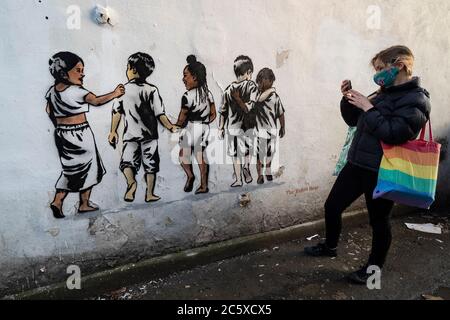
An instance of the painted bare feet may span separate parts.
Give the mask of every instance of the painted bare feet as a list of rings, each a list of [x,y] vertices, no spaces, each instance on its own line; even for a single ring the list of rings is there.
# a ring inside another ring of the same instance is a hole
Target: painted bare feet
[[[257,180],[257,184],[261,185],[264,184],[264,176],[262,175],[260,175]]]
[[[55,218],[57,219],[61,219],[65,218],[65,216],[62,211],[62,204],[60,204],[52,203],[50,206],[51,209]]]
[[[99,210],[99,207],[92,203],[90,200],[88,204],[81,204],[79,208],[78,213],[87,213],[97,211]]]
[[[184,188],[184,191],[187,192],[187,193],[192,191],[193,190],[194,180],[195,182],[195,178],[193,175],[192,177],[188,177]]]
[[[125,194],[124,199],[127,202],[133,202],[135,199],[135,195],[137,188],[137,183],[136,181],[131,184],[127,186],[127,190]]]
[[[161,197],[158,196],[153,194],[147,194],[146,197],[145,201],[148,203],[160,201],[158,200],[161,200]]]
[[[230,186],[233,188],[241,187],[243,186],[243,182],[241,181],[236,181]]]
[[[253,179],[251,175],[250,169],[248,167],[244,167],[243,169],[243,173],[244,177],[246,183],[249,184],[253,182]]]
[[[204,194],[209,193],[209,191],[208,187],[202,187],[200,186],[195,192],[195,194]]]

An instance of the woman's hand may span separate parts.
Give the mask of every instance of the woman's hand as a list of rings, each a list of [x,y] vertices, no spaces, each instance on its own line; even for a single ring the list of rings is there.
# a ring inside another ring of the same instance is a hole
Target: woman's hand
[[[341,85],[341,91],[344,96],[346,96],[346,95],[351,88],[350,87],[350,82],[351,84],[350,80],[344,80]]]
[[[355,90],[350,90],[345,93],[345,95],[349,103],[366,112],[373,108],[375,108],[374,107],[367,97]]]

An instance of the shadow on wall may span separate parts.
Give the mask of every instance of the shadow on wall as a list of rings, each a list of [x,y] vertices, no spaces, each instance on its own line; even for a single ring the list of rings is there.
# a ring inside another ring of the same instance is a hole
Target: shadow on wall
[[[439,174],[437,186],[436,196],[436,200],[430,210],[440,210],[450,207],[450,196],[449,198],[450,190],[450,185],[447,183],[450,179],[450,165],[448,151],[448,145],[450,134],[450,130],[443,136],[438,137],[434,140],[442,145],[441,150],[440,159]]]
[[[267,189],[280,188],[284,186],[286,182],[275,182],[273,183],[260,186],[254,185],[249,185],[242,189],[231,189],[215,193],[209,193],[201,196],[200,198],[194,195],[190,195],[179,200],[163,202],[150,206],[147,204],[130,204],[118,208],[95,211],[96,212],[75,215],[68,218],[68,220],[90,220],[109,214],[129,212],[135,212],[141,210],[164,208],[168,205],[176,203],[191,203],[197,200],[201,200],[205,201],[226,194],[236,194],[236,200],[235,207],[248,205],[248,203],[242,204],[241,198],[246,198],[250,199],[250,194],[254,191]],[[247,201],[251,203],[251,200]]]

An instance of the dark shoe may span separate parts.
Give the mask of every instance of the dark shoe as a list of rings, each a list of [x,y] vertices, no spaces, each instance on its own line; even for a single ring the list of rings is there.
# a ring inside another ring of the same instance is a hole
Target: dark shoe
[[[365,265],[358,270],[352,273],[347,276],[347,280],[352,283],[362,285],[366,285],[369,278],[372,274],[368,274],[367,271],[368,266],[366,265]]]
[[[268,181],[270,182],[273,181],[273,175],[266,175],[267,182]]]
[[[251,173],[249,169],[249,168],[244,167],[243,169],[243,173],[244,177],[246,183],[248,184],[252,183],[253,179],[251,175]]]
[[[257,180],[257,184],[261,185],[264,184],[264,176],[260,175],[262,176],[259,176]]]
[[[188,178],[185,185],[184,190],[184,192],[189,193],[187,192],[191,192],[193,189],[195,178],[196,177],[191,177],[193,178]]]
[[[65,216],[62,211],[63,210],[61,210],[52,204],[51,206],[50,204],[51,211],[52,209],[53,214],[56,219],[61,219],[65,218]]]
[[[318,245],[310,247],[305,247],[304,251],[307,255],[315,257],[337,257],[337,250],[328,248],[328,246],[324,243],[319,243]]]

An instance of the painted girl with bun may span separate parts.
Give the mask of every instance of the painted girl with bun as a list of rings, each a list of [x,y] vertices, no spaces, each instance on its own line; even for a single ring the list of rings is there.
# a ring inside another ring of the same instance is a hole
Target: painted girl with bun
[[[200,62],[198,62],[195,56],[191,55],[187,59],[188,65],[184,68],[183,75],[183,81],[187,90],[182,98],[181,107],[178,119],[177,126],[183,128],[180,138],[180,163],[186,174],[187,178],[184,190],[186,192],[192,192],[195,179],[192,163],[192,156],[195,155],[199,166],[201,179],[200,185],[194,194],[203,194],[209,192],[208,183],[209,166],[207,162],[205,151],[208,145],[210,129],[210,125],[216,118],[216,109],[213,96],[208,88],[206,67]]]

